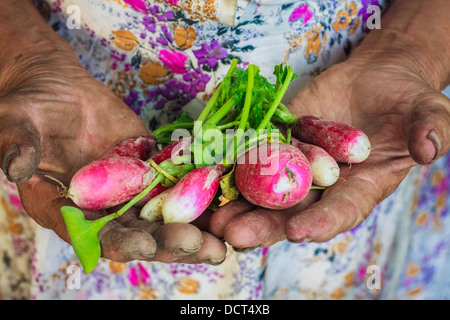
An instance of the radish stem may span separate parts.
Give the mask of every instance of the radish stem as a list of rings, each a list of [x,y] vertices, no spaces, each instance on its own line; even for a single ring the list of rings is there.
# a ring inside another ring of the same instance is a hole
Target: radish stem
[[[212,117],[210,117],[206,123],[216,124],[228,113],[230,109],[234,106],[235,102],[234,98],[232,97],[218,110],[216,112]]]
[[[192,123],[178,123],[174,124],[169,124],[158,129],[152,132],[153,135],[157,138],[163,136],[165,133],[173,131],[177,129],[189,129],[193,128],[194,124]]]
[[[157,185],[163,180],[164,176],[164,175],[160,173],[155,178],[149,186],[147,187],[140,193],[131,200],[123,207],[116,213],[111,214],[117,216],[115,217],[119,217],[129,209],[143,198]]]
[[[293,76],[293,72],[291,68],[289,68],[284,82],[281,88],[278,92],[276,97],[263,119],[257,128],[257,130],[260,129],[265,129],[267,126],[270,120],[273,116],[279,105],[283,97],[287,90]]]
[[[158,172],[171,181],[175,184],[178,183],[178,180],[174,177],[168,173],[157,164],[151,159],[148,160],[148,161],[152,167],[156,169]]]
[[[248,71],[248,78],[246,94],[244,104],[243,111],[239,114],[240,118],[239,123],[238,130],[237,130],[234,142],[230,147],[230,149],[233,148],[235,152],[244,134],[244,130],[248,120],[251,106],[252,94],[254,83],[254,65],[249,65],[247,69]],[[226,151],[231,153],[231,149]]]
[[[284,143],[289,144],[290,144],[291,139],[292,129],[290,126],[288,129],[287,127],[287,130],[286,135],[287,133],[286,142]]]
[[[216,127],[220,130],[223,130],[231,128],[240,124],[238,123],[240,122],[236,121],[234,122],[230,122],[223,125],[220,125]]]
[[[197,120],[203,122],[207,119],[208,115],[211,111],[218,99],[221,94],[224,87],[224,83],[222,82],[221,82],[203,110]],[[233,59],[229,69],[227,73],[227,76],[231,75],[231,74],[236,67],[237,65],[237,60]]]

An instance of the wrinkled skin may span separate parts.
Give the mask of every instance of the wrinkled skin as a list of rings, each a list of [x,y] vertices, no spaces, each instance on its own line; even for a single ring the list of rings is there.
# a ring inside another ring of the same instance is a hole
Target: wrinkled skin
[[[371,156],[363,163],[355,165],[341,165],[341,179],[322,193],[315,190],[297,207],[282,211],[272,211],[254,207],[242,200],[227,205],[215,213],[210,222],[212,232],[219,237],[224,237],[232,246],[243,249],[271,245],[278,241],[286,239],[295,242],[323,242],[331,239],[341,232],[350,230],[363,222],[378,203],[392,194],[413,166],[430,164],[448,152],[450,140],[450,100],[440,93],[442,83],[438,83],[433,76],[425,78],[412,66],[419,65],[421,61],[408,64],[409,56],[403,58],[384,56],[379,59],[360,51],[355,54],[348,60],[325,71],[299,92],[290,104],[291,110],[298,115],[316,115],[331,120],[348,123],[360,128],[369,136],[372,146]],[[422,67],[433,70],[431,64]]]
[[[9,179],[17,184],[25,211],[41,226],[51,229],[65,241],[70,242],[60,210],[63,205],[74,205],[71,200],[60,197],[57,183],[45,177],[45,174],[57,179],[67,186],[75,172],[84,165],[102,156],[116,144],[128,138],[147,133],[146,129],[135,113],[101,83],[91,77],[78,62],[72,50],[66,43],[57,39],[51,44],[59,49],[43,54],[17,56],[17,64],[9,71],[10,79],[0,84],[0,131],[0,155],[2,159],[2,168]],[[226,252],[225,244],[210,234],[200,230],[192,224],[180,224],[162,225],[139,220],[137,211],[130,210],[120,218],[107,224],[99,233],[103,257],[120,262],[125,262],[137,259],[150,261],[218,264],[224,260]],[[102,216],[105,212],[84,211],[86,218],[93,219]]]
[[[298,115],[311,114],[352,124],[364,130],[371,140],[373,149],[370,158],[361,164],[341,167],[342,179],[322,193],[315,191],[297,206],[279,212],[257,208],[243,200],[231,202],[211,215],[205,214],[192,224],[171,224],[162,226],[137,219],[136,212],[131,210],[118,219],[107,224],[100,233],[103,257],[117,261],[144,260],[152,261],[196,263],[200,262],[219,263],[225,258],[226,250],[223,239],[242,251],[260,246],[268,246],[285,239],[297,242],[325,241],[362,223],[377,203],[393,192],[411,168],[418,164],[430,164],[449,151],[450,103],[439,91],[445,83],[442,78],[433,74],[441,67],[432,63],[445,60],[445,57],[413,56],[418,50],[410,50],[410,46],[397,46],[406,50],[395,52],[390,45],[399,39],[388,39],[388,49],[383,55],[358,53],[345,62],[325,71],[299,93],[289,106]],[[23,204],[28,214],[41,225],[55,231],[62,239],[69,241],[59,209],[62,205],[73,205],[70,201],[60,197],[55,183],[43,175],[51,175],[67,185],[75,172],[82,166],[104,154],[117,143],[127,138],[145,133],[145,129],[136,116],[104,86],[90,77],[79,64],[70,48],[52,35],[52,30],[36,17],[36,13],[29,8],[25,13],[26,0],[1,1],[0,21],[7,27],[0,29],[1,40],[11,33],[19,41],[23,33],[30,36],[10,46],[7,40],[0,43],[0,63],[4,57],[15,57],[6,68],[0,68],[0,152],[2,168],[10,180],[17,183]],[[431,11],[421,18],[431,23],[423,24],[413,15],[423,33],[437,34],[441,29],[435,28],[431,21],[447,21],[446,0],[437,0],[432,3],[441,10]],[[430,2],[397,0],[402,16],[407,16],[403,3],[411,4],[409,11],[422,12],[432,7]],[[96,218],[106,213],[85,211],[87,218]],[[15,19],[21,22],[9,28],[15,32],[4,32]],[[29,49],[30,43],[41,50]],[[410,30],[415,28],[407,21]]]

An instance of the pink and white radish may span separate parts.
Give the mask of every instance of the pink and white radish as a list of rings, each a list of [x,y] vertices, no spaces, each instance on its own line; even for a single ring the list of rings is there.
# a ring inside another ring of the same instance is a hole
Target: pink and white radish
[[[122,157],[111,157],[109,158],[104,158],[94,161],[83,167],[73,176],[69,187],[66,192],[66,196],[72,199],[75,204],[81,208],[93,210],[99,210],[109,208],[127,201],[131,199],[146,188],[152,182],[156,175],[156,170],[148,163],[136,158]]]
[[[150,157],[152,149],[153,149],[156,143],[155,137],[148,135],[141,135],[141,136],[130,138],[123,141],[118,144],[101,158],[120,157],[130,157],[139,159],[146,160]]]
[[[299,118],[293,128],[292,135],[303,142],[316,145],[322,148],[338,162],[345,163],[359,163],[367,159],[371,150],[371,145],[367,136],[359,129],[346,124],[322,119],[314,116],[304,116]]]
[[[162,212],[165,223],[181,222],[188,223],[194,220],[206,210],[212,201],[219,188],[221,176],[226,169],[225,165],[217,165],[200,167],[188,172],[175,186],[170,189],[162,207]]]
[[[316,185],[322,187],[327,187],[333,185],[338,179],[340,174],[340,170],[339,166],[334,158],[329,155],[325,150],[318,146],[305,143],[291,137],[291,144],[300,150],[304,154],[311,166],[312,176],[312,182]]]
[[[310,164],[303,153],[298,149],[292,145],[280,143],[271,143],[252,148],[239,158],[235,170],[235,177],[236,185],[243,197],[253,204],[270,209],[281,209],[288,208],[298,203],[306,197],[312,185],[312,177]],[[275,170],[267,170],[271,167],[275,167]],[[256,158],[256,162],[251,160]]]

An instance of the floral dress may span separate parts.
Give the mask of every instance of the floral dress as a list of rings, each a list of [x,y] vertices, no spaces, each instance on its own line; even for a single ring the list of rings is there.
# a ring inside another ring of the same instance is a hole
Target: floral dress
[[[53,233],[38,226],[28,218],[21,205],[15,187],[2,176],[0,214],[0,298],[9,299],[377,299],[409,299],[450,298],[450,269],[444,266],[450,261],[450,222],[449,207],[450,155],[429,166],[415,168],[393,194],[380,204],[363,224],[324,243],[295,244],[283,241],[269,248],[261,248],[245,253],[237,253],[229,246],[226,261],[219,266],[134,261],[126,264],[101,259],[95,270],[88,275],[79,272],[80,265],[71,247]],[[283,62],[289,64],[300,77],[294,81],[286,100],[321,71],[346,58],[367,32],[368,6],[375,5],[386,10],[389,2],[380,0],[165,0],[50,0],[50,25],[70,42],[83,65],[95,78],[104,83],[131,108],[135,111],[150,130],[175,119],[182,113],[197,115],[211,95],[213,89],[225,74],[233,58],[237,58],[241,67],[253,62],[269,80],[273,80],[273,66]]]

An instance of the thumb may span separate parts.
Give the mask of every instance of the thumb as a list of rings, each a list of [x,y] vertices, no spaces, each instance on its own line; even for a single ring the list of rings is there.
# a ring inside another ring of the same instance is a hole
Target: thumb
[[[1,167],[7,178],[14,183],[22,183],[30,179],[35,172],[40,162],[40,142],[39,135],[34,127],[29,120],[10,116],[5,116],[0,118],[0,151]]]
[[[444,95],[437,91],[430,91],[419,95],[414,103],[409,124],[406,130],[408,141],[408,148],[413,160],[419,164],[424,165],[430,164],[437,160],[448,152],[450,145],[450,100]]]

